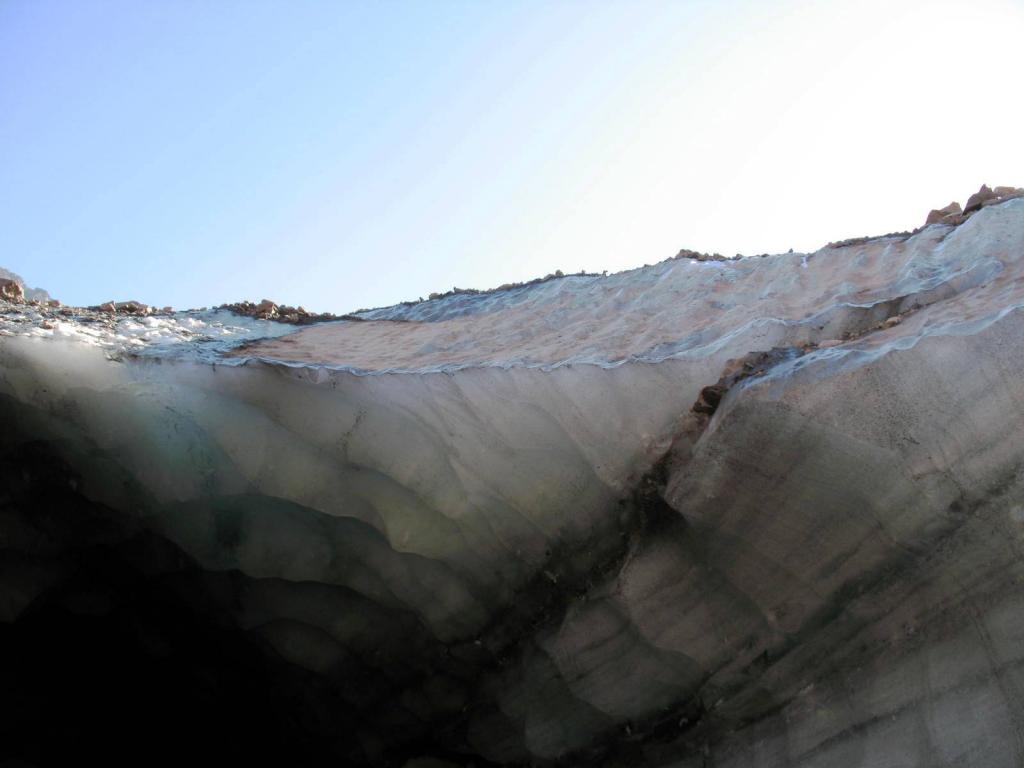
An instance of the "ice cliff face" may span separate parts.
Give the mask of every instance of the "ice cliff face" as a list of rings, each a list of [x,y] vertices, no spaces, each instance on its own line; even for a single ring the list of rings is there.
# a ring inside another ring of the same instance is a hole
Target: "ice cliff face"
[[[1,345],[0,634],[9,711],[0,724],[0,750],[42,766],[97,751],[112,760],[218,758],[330,765],[749,766],[1020,766],[1024,753],[1024,198],[985,207],[963,223],[821,251],[724,262],[677,260],[610,277],[569,277],[503,291],[394,307],[260,341],[258,329],[209,316],[176,315],[132,336],[125,325],[43,320],[8,308]]]

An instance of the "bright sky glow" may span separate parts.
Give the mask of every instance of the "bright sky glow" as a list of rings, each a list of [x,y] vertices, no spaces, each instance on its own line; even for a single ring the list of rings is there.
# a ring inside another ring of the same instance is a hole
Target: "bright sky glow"
[[[129,299],[184,307],[267,297],[320,311],[384,305],[454,286],[485,288],[554,271],[617,270],[663,260],[683,247],[726,254],[816,249],[829,240],[914,228],[932,208],[964,199],[982,183],[1024,185],[1024,63],[1024,2],[1005,0],[881,0],[658,2],[639,0],[344,2],[0,0],[0,263],[70,304]]]

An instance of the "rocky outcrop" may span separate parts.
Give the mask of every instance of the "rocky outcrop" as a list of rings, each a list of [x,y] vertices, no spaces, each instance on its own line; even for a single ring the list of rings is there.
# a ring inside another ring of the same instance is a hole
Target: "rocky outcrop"
[[[0,268],[0,279],[12,280],[21,286],[24,296],[24,300],[45,303],[51,299],[50,295],[43,289],[29,287],[20,276],[4,268]]]
[[[935,209],[930,212],[925,222],[925,226],[946,221],[948,223],[957,220],[953,217],[959,217],[963,212],[958,202],[954,201],[944,207],[939,209]]]
[[[151,314],[154,310],[150,306],[134,300],[113,303],[115,312],[122,312],[135,315],[146,315]]]
[[[25,301],[25,295],[22,285],[15,281],[10,279],[0,278],[0,299],[11,302],[20,303]]]
[[[674,258],[677,259],[688,259],[700,262],[705,262],[710,261],[721,262],[728,261],[729,258],[717,253],[710,254],[694,251],[690,249],[682,248]]]
[[[223,305],[219,308],[241,316],[262,320],[269,320],[296,325],[305,325],[342,319],[331,313],[311,313],[301,306],[293,307],[286,305],[279,305],[268,299],[264,299],[257,304],[247,301]]]
[[[1024,188],[1018,188],[1007,186],[997,186],[994,190],[983,184],[979,190],[969,197],[962,211],[955,201],[943,208],[932,210],[927,217],[925,227],[938,223],[957,226],[963,223],[972,214],[984,207],[997,204],[1024,196]]]
[[[137,300],[129,300],[120,302],[110,301],[88,308],[93,311],[97,311],[109,314],[123,314],[137,316],[146,316],[152,314],[158,310]],[[165,312],[170,311],[170,308],[165,308]]]
[[[967,201],[964,209],[965,213],[971,213],[978,210],[987,202],[998,199],[996,195],[987,185],[982,185],[978,192],[970,196]]]
[[[181,337],[143,355],[120,338],[128,327],[214,320],[67,314],[81,337],[35,334],[32,322],[11,322],[0,342],[0,581],[0,667],[12,713],[0,722],[1,755],[44,766],[99,755],[125,765],[159,745],[179,765],[200,752],[227,761],[338,765],[784,767],[895,765],[1018,766],[1024,756],[1024,367],[1024,199],[981,206],[960,224],[765,258],[703,261],[686,257],[613,276],[572,275],[516,288],[384,308],[211,354],[212,337]]]

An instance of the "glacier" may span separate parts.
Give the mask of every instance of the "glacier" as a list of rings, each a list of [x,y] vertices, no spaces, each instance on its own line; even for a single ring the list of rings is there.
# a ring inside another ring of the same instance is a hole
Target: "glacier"
[[[721,261],[679,258],[612,276],[572,275],[484,293],[457,293],[298,329],[213,310],[101,321],[11,304],[0,313],[0,635],[7,703],[0,727],[0,755],[44,766],[95,753],[111,762],[214,759],[312,765],[427,766],[1020,766],[1024,753],[1024,199],[1010,199],[951,223],[799,253]]]

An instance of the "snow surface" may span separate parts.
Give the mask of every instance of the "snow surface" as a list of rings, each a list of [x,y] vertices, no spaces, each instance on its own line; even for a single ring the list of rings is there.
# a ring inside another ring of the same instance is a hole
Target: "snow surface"
[[[813,254],[789,254],[724,262],[674,260],[606,277],[574,276],[487,294],[458,294],[414,305],[400,305],[361,314],[368,320],[310,327],[271,342],[248,345],[231,353],[235,357],[335,367],[360,373],[446,371],[479,366],[551,368],[572,363],[611,367],[632,361],[646,362],[711,357],[726,349],[742,352],[835,340],[862,316],[865,324],[957,296],[929,313],[927,323],[913,322],[857,343],[859,350],[933,333],[951,332],[964,323],[985,323],[1024,304],[1024,290],[1017,279],[1024,267],[1024,198],[984,209],[959,227],[931,226],[910,237],[884,237],[845,247],[826,247]]]
[[[75,342],[98,347],[118,353],[178,356],[203,360],[217,359],[219,354],[251,339],[270,338],[293,332],[293,327],[279,323],[240,316],[221,310],[194,310],[150,316],[110,315],[103,313],[74,310],[66,317],[51,310],[33,305],[6,303],[6,311],[0,314],[0,336],[19,336]]]

